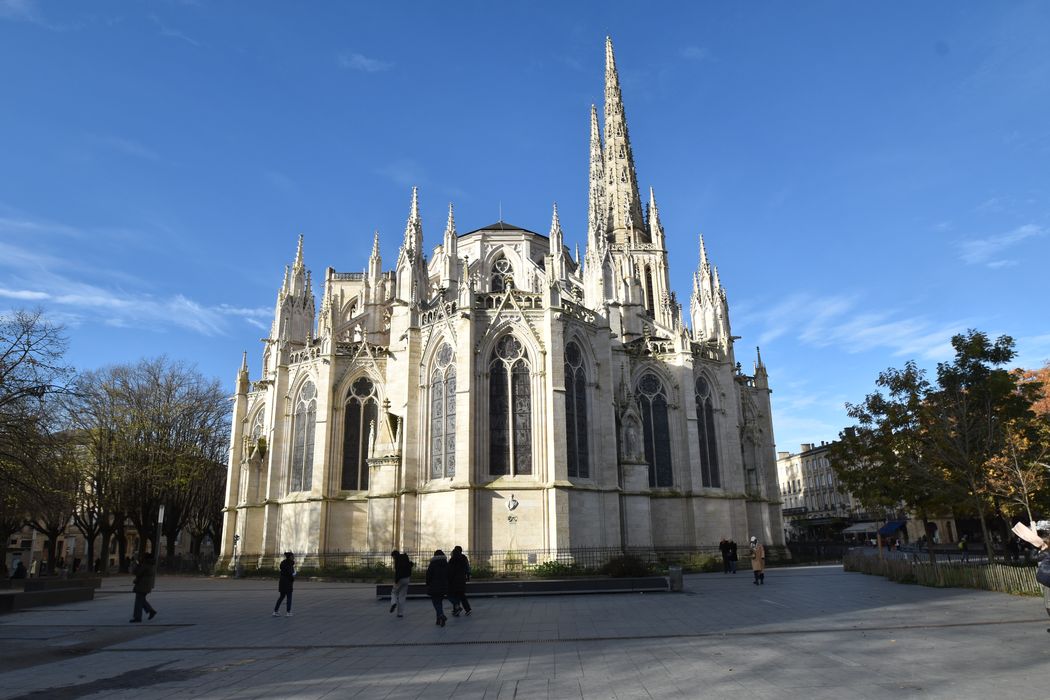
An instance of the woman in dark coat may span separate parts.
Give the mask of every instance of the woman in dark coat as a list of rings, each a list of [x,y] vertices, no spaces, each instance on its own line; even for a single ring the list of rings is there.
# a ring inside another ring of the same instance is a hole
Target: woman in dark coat
[[[448,565],[448,596],[453,605],[452,615],[458,617],[461,611],[469,616],[472,610],[465,593],[465,586],[470,577],[469,559],[462,553],[462,547],[456,546],[453,550]]]
[[[435,551],[426,572],[426,587],[436,612],[436,624],[443,627],[447,620],[443,610],[443,598],[448,592],[448,562],[444,553],[440,549]]]
[[[291,552],[285,552],[285,559],[280,563],[279,595],[273,611],[272,616],[276,617],[280,616],[278,610],[282,601],[286,601],[286,616],[292,616],[291,610],[294,579],[297,574],[295,569],[294,554]]]

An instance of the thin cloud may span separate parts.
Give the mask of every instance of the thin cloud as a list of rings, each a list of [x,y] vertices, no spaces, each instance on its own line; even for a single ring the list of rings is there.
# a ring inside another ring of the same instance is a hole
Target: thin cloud
[[[405,158],[396,160],[378,169],[378,173],[390,179],[397,184],[408,187],[415,186],[425,186],[428,180],[422,165],[414,160]]]
[[[134,140],[117,136],[109,135],[102,136],[96,135],[91,138],[98,144],[126,155],[142,159],[153,161],[160,161],[162,160],[159,154],[153,150]]]
[[[679,53],[682,58],[695,61],[704,61],[710,57],[710,49],[705,48],[692,45],[682,49]]]
[[[150,19],[156,24],[162,36],[176,39],[197,47],[201,45],[198,41],[178,30],[168,26],[163,23],[157,15],[150,15]]]
[[[359,53],[348,53],[339,53],[338,60],[339,65],[343,68],[362,72],[373,73],[381,72],[389,70],[394,67],[394,63],[367,57]]]
[[[959,258],[968,264],[983,264],[990,267],[1002,267],[1017,264],[1016,261],[999,257],[1004,251],[1027,239],[1045,235],[1046,229],[1034,224],[1026,224],[1006,233],[975,239],[964,240],[958,243]]]

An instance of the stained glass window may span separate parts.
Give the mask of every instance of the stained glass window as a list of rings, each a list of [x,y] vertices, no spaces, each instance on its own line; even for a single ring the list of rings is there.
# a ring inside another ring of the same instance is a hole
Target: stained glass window
[[[714,417],[714,409],[710,384],[704,376],[697,376],[695,383],[695,392],[697,427],[699,440],[700,461],[702,486],[707,487],[720,487],[720,475]]]
[[[455,379],[454,352],[449,344],[445,343],[437,351],[435,366],[431,374],[430,455],[431,463],[430,478],[434,479],[455,476],[455,418],[456,414],[455,395]]]
[[[300,390],[293,415],[293,429],[292,454],[289,492],[310,491],[312,484],[312,474],[314,443],[314,434],[316,418],[316,390],[312,381],[307,381]]]
[[[649,467],[649,483],[651,487],[673,487],[668,409],[666,393],[660,380],[653,373],[646,373],[640,380],[638,386],[639,406],[642,416],[645,452],[645,457]]]
[[[502,292],[513,287],[513,268],[510,262],[504,257],[499,257],[493,264],[491,278],[491,292]]]
[[[531,370],[526,352],[520,341],[511,335],[505,335],[497,343],[490,362],[489,387],[489,441],[490,475],[532,475],[531,386]]]
[[[569,477],[589,478],[589,464],[587,408],[585,375],[581,350],[576,342],[570,342],[566,345],[565,360],[566,431],[568,472]]]
[[[343,458],[340,488],[344,490],[367,490],[369,473],[367,460],[369,450],[368,439],[378,422],[378,402],[374,383],[368,377],[359,377],[352,385],[347,400],[344,413]]]

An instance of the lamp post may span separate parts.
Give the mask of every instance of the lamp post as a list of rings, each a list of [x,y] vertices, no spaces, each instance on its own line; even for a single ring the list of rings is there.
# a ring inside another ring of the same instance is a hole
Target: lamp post
[[[160,545],[162,529],[164,518],[165,506],[161,504],[158,511],[158,516],[155,540],[155,550],[154,554],[155,560],[154,565],[159,568],[160,560]]]

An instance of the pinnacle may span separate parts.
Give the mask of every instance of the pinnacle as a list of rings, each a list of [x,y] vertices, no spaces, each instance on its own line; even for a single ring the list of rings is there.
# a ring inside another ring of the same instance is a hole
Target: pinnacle
[[[413,186],[412,191],[412,195],[410,213],[410,218],[415,219],[419,219],[418,187],[418,186]]]
[[[451,201],[449,204],[447,224],[446,229],[446,233],[455,235],[456,231],[454,218],[453,205]]]
[[[248,372],[247,352],[243,351],[242,356],[242,363],[240,369],[243,374]]]
[[[297,252],[295,258],[294,267],[297,269],[303,267],[303,245],[304,237],[301,233],[298,238]]]
[[[372,251],[371,253],[372,257],[377,257],[379,254],[379,232],[377,229],[374,233],[374,237]]]
[[[553,238],[557,234],[562,234],[556,201],[553,205],[552,221],[550,231],[550,237]]]
[[[704,242],[703,236],[701,233],[699,236],[699,266],[701,269],[708,265],[708,258],[706,248]]]

